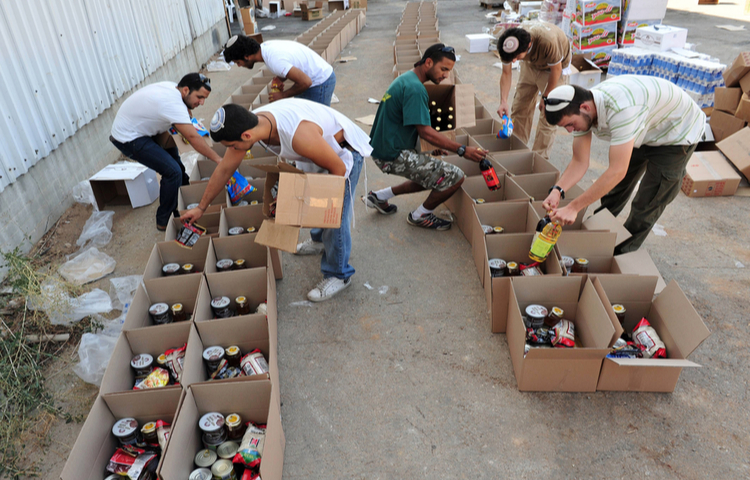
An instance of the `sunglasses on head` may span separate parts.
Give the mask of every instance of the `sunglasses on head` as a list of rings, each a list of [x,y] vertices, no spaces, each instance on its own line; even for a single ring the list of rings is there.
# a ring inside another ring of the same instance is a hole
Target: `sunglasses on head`
[[[455,50],[453,47],[449,46],[443,46],[441,49],[442,52],[448,53],[455,54]]]
[[[573,101],[555,98],[551,98],[543,97],[544,104],[547,105],[551,106],[555,106],[563,104],[568,104],[572,102]]]
[[[211,86],[209,78],[203,74],[199,74],[199,80],[205,85],[209,87]]]

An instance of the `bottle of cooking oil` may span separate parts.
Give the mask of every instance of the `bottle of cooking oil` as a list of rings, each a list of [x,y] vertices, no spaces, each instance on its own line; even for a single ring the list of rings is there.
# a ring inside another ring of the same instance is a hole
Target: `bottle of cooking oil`
[[[562,225],[556,222],[552,222],[548,215],[538,222],[529,254],[529,258],[537,262],[544,262],[554,247],[562,231]]]

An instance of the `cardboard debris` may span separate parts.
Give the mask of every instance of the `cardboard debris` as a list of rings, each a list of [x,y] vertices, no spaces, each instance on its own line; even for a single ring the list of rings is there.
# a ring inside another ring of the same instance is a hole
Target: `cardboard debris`
[[[375,116],[373,113],[372,115],[368,115],[364,117],[362,117],[356,118],[356,121],[365,125],[372,126],[374,123]]]

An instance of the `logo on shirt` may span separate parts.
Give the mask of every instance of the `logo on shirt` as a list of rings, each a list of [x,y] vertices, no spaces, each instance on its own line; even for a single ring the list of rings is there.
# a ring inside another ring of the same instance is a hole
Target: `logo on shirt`
[[[384,102],[391,98],[391,96],[390,94],[386,92],[381,101],[382,102]]]

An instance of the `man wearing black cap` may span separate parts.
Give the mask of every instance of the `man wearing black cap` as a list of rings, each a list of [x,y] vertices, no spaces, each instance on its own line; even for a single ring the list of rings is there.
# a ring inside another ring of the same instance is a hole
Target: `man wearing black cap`
[[[407,216],[407,221],[410,225],[437,230],[448,230],[452,223],[433,214],[434,209],[453,195],[461,186],[465,175],[460,168],[436,158],[427,152],[417,153],[415,149],[419,137],[440,148],[432,154],[447,154],[442,149],[455,152],[460,156],[478,162],[488,153],[481,149],[462,145],[441,134],[431,127],[428,93],[423,84],[428,80],[438,84],[448,77],[455,63],[455,52],[453,48],[442,44],[434,44],[426,50],[421,60],[414,64],[413,69],[394,80],[381,100],[371,132],[372,157],[377,166],[385,173],[406,177],[408,181],[396,186],[369,193],[363,199],[366,205],[385,215],[396,213],[397,207],[388,203],[393,196],[431,190],[425,202]]]
[[[290,80],[295,83],[291,88],[277,92],[269,92],[269,98],[271,102],[284,98],[296,97],[305,99],[330,106],[336,82],[336,77],[332,67],[319,55],[307,46],[295,41],[283,40],[274,40],[266,41],[260,44],[254,39],[241,35],[237,35],[230,38],[224,51],[224,57],[227,62],[234,62],[241,67],[252,69],[256,62],[264,62],[267,68],[275,75],[274,82],[282,87],[285,80]]]
[[[221,162],[221,157],[207,145],[191,122],[191,111],[204,103],[211,91],[210,81],[204,74],[191,73],[184,76],[178,84],[171,82],[158,82],[142,88],[125,100],[118,111],[111,130],[110,141],[126,156],[154,170],[161,175],[160,196],[160,204],[156,213],[156,225],[158,230],[165,230],[170,216],[176,210],[179,186],[189,184],[189,178],[181,161],[178,150],[168,132],[172,125],[193,147],[196,151],[217,163]]]
[[[561,29],[552,24],[539,22],[530,22],[521,27],[506,29],[498,39],[498,49],[503,65],[500,81],[501,102],[497,113],[502,117],[506,113],[514,121],[514,134],[525,143],[529,142],[538,92],[546,96],[559,84],[563,70],[569,66],[571,59],[571,51],[569,41]],[[547,159],[555,138],[555,127],[549,124],[544,117],[542,103],[539,102],[540,117],[532,150]],[[512,65],[513,61],[522,61],[513,101],[512,110],[508,108],[508,98],[512,81]]]

